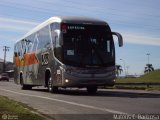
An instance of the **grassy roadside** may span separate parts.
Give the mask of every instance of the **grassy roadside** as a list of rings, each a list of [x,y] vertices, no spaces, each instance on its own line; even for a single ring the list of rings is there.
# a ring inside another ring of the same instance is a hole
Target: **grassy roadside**
[[[31,111],[34,111],[32,110],[28,107],[25,105],[21,103],[19,103],[15,101],[11,100],[6,97],[0,96],[0,120],[2,119],[3,120],[10,120],[8,119],[13,120],[44,120],[44,118],[43,118],[37,114]]]
[[[138,82],[146,82],[144,83],[151,82],[160,82],[160,70],[156,70],[154,71],[149,73],[137,78],[120,78],[116,79],[116,82],[121,83],[126,82],[128,83],[133,82],[131,83]],[[114,88],[125,89],[141,89],[145,90],[143,89],[152,90],[160,90],[160,86],[156,85],[158,86],[152,85],[148,85],[150,86],[144,85],[115,85]]]
[[[150,85],[149,87],[146,85],[116,85],[112,88],[117,89],[127,89],[140,90],[159,90],[160,92],[160,86],[156,86]]]
[[[137,78],[120,78],[116,79],[116,82],[160,82],[160,70],[156,70],[154,71],[149,73]]]

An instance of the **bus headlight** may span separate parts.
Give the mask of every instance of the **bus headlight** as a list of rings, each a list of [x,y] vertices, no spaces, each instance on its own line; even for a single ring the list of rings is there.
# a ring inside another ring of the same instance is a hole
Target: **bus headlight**
[[[65,79],[65,82],[68,83],[70,81],[67,79]]]

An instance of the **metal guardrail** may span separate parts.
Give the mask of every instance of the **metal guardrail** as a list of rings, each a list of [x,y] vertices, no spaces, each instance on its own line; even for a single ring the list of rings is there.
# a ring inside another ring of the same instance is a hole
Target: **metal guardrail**
[[[149,85],[147,86],[152,85],[160,85],[160,82],[117,82],[119,83],[115,83],[115,85]]]

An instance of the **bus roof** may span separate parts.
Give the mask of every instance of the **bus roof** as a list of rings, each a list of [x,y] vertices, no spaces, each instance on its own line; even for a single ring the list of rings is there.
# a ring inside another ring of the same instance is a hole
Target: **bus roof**
[[[52,17],[48,19],[34,28],[26,34],[20,39],[17,41],[17,42],[25,38],[26,37],[27,37],[33,33],[34,33],[46,26],[50,24],[55,22],[60,23],[66,23],[81,24],[88,24],[103,25],[109,25],[104,21],[93,18],[85,17],[68,16],[59,16],[57,17]]]
[[[82,17],[68,16],[62,16],[58,18],[62,19],[61,20],[61,22],[66,23],[73,23],[86,24],[97,24],[100,25],[98,24],[104,25],[105,24],[106,26],[106,22],[104,21],[93,18],[86,17]]]

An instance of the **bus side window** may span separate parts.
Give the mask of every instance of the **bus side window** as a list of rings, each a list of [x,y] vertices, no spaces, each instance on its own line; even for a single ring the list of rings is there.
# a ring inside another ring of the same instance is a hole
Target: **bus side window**
[[[38,42],[39,46],[38,44],[38,49],[41,49],[51,47],[50,44],[51,43],[49,31],[49,26],[47,26],[43,28],[37,33],[37,35],[39,42],[38,40],[39,44]]]
[[[18,55],[17,44],[16,44],[14,48],[14,57],[18,57]]]
[[[60,44],[59,45],[59,41],[58,36],[55,36],[55,38],[54,43],[55,43],[54,47],[54,51],[55,55],[58,60],[62,61],[62,48]]]
[[[110,53],[111,52],[110,49],[110,41],[108,41],[106,42],[107,46],[106,45],[107,49],[107,52]]]
[[[60,47],[58,39],[58,36],[55,36],[55,41],[54,39],[55,43],[54,41],[55,45],[56,49],[58,47]]]
[[[52,43],[54,48],[56,46],[55,42],[56,44],[56,39],[58,39],[58,37],[54,31],[52,31],[51,35],[52,33]]]
[[[22,55],[22,47],[21,49],[22,45],[21,47],[21,42],[18,42],[17,44],[17,48],[18,56],[21,57]]]
[[[29,54],[31,51],[31,47],[32,49],[33,44],[29,39],[28,42],[27,47],[28,49],[27,50]]]
[[[27,48],[26,43],[26,39],[24,39],[21,41],[22,47],[22,57],[25,53],[26,55],[27,50],[26,52]]]
[[[34,39],[33,49],[32,49],[35,53],[37,51],[38,43],[38,38],[36,33]]]

